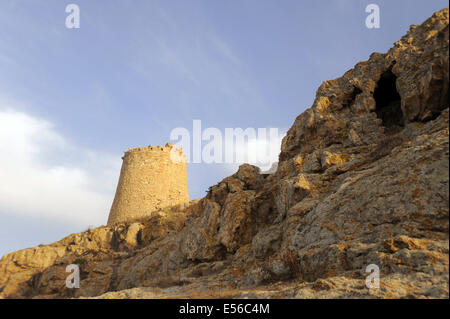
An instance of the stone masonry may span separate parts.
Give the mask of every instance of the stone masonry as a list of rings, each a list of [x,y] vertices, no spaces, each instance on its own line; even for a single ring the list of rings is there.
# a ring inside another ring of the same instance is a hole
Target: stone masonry
[[[112,225],[118,223],[127,222],[147,217],[153,212],[159,210],[188,203],[189,199],[187,181],[186,159],[181,149],[172,145],[170,142],[163,146],[152,146],[130,149],[125,152],[119,180],[115,196],[108,220],[108,225]]]

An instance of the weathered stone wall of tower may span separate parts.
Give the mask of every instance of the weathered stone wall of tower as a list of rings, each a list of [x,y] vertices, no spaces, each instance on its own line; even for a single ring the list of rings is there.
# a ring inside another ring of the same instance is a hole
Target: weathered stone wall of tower
[[[181,149],[174,146],[170,143],[165,146],[152,146],[130,149],[125,152],[119,180],[115,196],[108,220],[108,225],[135,220],[148,216],[154,211],[182,204],[188,203],[189,199],[187,181],[186,159]]]

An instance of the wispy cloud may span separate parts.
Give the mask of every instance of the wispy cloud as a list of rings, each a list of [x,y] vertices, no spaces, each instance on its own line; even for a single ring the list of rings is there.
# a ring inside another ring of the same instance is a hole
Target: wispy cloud
[[[175,12],[168,12],[159,7],[151,9],[152,15],[145,20],[136,18],[132,27],[140,30],[139,36],[133,36],[129,39],[131,48],[128,52],[130,56],[126,59],[132,68],[146,80],[152,88],[158,87],[158,93],[167,97],[166,103],[178,104],[178,99],[185,101],[193,101],[195,109],[204,109],[208,113],[212,107],[219,108],[224,105],[231,110],[238,110],[242,107],[260,109],[266,105],[263,94],[247,69],[237,50],[226,36],[214,29],[213,25],[201,17],[197,17],[191,13],[184,15],[179,15]],[[168,98],[165,90],[170,87],[175,87]],[[187,104],[183,111],[187,110],[191,107]],[[184,115],[189,118],[189,113]]]
[[[0,210],[5,213],[10,214],[44,218],[62,222],[68,222],[77,226],[100,225],[105,223],[112,200],[117,176],[120,166],[120,158],[92,150],[80,148],[59,134],[52,123],[25,113],[16,111],[7,105],[0,105],[0,176]]]
[[[210,36],[210,40],[212,44],[223,57],[234,64],[240,64],[240,60],[237,56],[233,49],[226,42],[216,35],[215,34],[211,34]]]
[[[187,78],[196,84],[199,84],[198,80],[195,77],[190,69],[186,65],[182,60],[182,59],[176,51],[170,48],[164,40],[155,36],[154,39],[158,46],[160,54],[160,58],[159,61],[165,65],[169,66],[174,72],[180,73]]]
[[[234,157],[238,162],[233,166],[234,170],[238,166],[244,163],[248,163],[260,167],[262,171],[269,170],[274,163],[278,162],[278,158],[281,148],[282,139],[286,134],[285,130],[280,132],[277,130],[278,134],[272,137],[268,136],[257,136],[244,140],[235,141],[226,139],[225,144],[234,145]]]

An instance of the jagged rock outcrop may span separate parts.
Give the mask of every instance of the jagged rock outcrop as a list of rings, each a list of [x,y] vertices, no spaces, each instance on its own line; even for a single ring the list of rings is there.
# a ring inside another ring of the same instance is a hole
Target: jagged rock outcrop
[[[381,298],[448,298],[449,263],[449,169],[448,165],[449,147],[449,10],[444,8],[419,26],[415,26],[385,54],[373,53],[367,62],[361,62],[339,79],[324,82],[318,90],[314,104],[297,118],[283,141],[277,171],[272,174],[261,174],[255,166],[243,165],[236,174],[211,187],[206,197],[179,212],[158,212],[142,222],[100,228],[70,236],[57,243],[7,254],[0,261],[0,297],[19,297],[55,298],[62,297],[139,298],[189,297],[346,298],[350,297]],[[81,264],[82,278],[80,289],[65,289],[65,266],[71,263]],[[366,268],[371,263],[380,267],[380,289],[369,289],[365,286]]]
[[[135,255],[140,248],[145,247],[157,246],[161,240],[172,233],[180,231],[189,213],[189,209],[182,212],[168,210],[156,212],[149,218],[143,221],[109,227],[101,227],[87,231],[83,233],[69,235],[60,241],[49,245],[44,245],[7,254],[0,261],[0,297],[17,298],[43,295],[50,297],[91,296],[99,294],[109,290],[113,287],[117,270],[121,261]],[[70,264],[76,264],[80,266],[81,278],[86,281],[80,289],[74,290],[66,289],[65,282],[67,275],[65,267]]]

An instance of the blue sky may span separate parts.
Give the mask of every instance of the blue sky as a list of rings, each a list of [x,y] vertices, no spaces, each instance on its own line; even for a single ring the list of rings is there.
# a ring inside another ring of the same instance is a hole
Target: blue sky
[[[322,81],[338,77],[374,52],[386,52],[409,28],[409,24],[420,24],[434,12],[448,6],[448,1],[434,0],[359,1],[353,0],[307,1],[281,0],[212,1],[202,0],[180,1],[118,1],[82,0],[69,2],[58,0],[1,0],[0,5],[0,169],[0,255],[7,252],[58,240],[69,233],[83,231],[89,226],[105,225],[119,174],[122,152],[130,147],[165,144],[173,128],[180,127],[191,129],[193,119],[201,119],[203,127],[230,128],[253,128],[276,127],[282,132],[290,127],[297,116],[312,104],[317,89]],[[201,198],[209,187],[235,171],[236,165],[202,164],[188,164],[190,198]],[[367,29],[365,25],[365,7],[370,3],[379,4],[381,12],[381,29]],[[81,29],[67,29],[65,6],[70,3],[79,5],[81,13]]]

